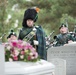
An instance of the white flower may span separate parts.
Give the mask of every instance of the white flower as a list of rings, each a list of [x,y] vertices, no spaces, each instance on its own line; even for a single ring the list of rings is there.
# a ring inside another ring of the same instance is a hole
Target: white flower
[[[10,50],[11,48],[11,46],[7,46],[7,49]]]
[[[31,55],[33,55],[32,51],[29,55],[33,56]]]
[[[19,51],[17,50],[15,50],[15,55],[18,56],[19,55]]]
[[[34,59],[36,57],[32,56],[31,59]]]
[[[11,58],[9,58],[9,61],[12,62],[14,60]]]
[[[20,58],[23,59],[24,57],[24,55],[20,55]]]

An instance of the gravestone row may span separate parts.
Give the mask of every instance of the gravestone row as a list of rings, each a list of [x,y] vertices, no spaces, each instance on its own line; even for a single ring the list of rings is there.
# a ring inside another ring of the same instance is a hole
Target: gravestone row
[[[67,46],[61,46],[61,47],[53,47],[48,49],[48,52],[47,52],[47,60],[55,64],[57,68],[59,68],[59,69],[56,69],[58,71],[57,73],[59,74],[56,74],[56,75],[61,75],[61,73],[60,72],[62,72],[62,75],[76,75],[76,45],[67,45]],[[63,60],[64,64],[62,64],[61,59]],[[61,67],[58,66],[61,64]],[[64,74],[64,70],[66,73]],[[62,69],[64,69],[62,70]],[[59,60],[60,59],[60,60]],[[60,61],[60,62],[59,61]],[[63,67],[62,67],[63,66]]]

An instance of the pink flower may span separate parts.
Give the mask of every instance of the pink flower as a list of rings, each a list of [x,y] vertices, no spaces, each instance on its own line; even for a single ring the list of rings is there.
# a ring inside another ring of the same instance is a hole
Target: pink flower
[[[21,44],[24,42],[22,40],[18,40],[18,43]]]
[[[31,47],[33,48],[29,50],[31,50],[31,52],[36,52],[35,48]]]
[[[13,41],[12,44],[13,47],[17,47],[17,42]]]
[[[36,58],[38,58],[38,53],[36,52],[34,52],[32,56]]]
[[[34,47],[32,45],[28,44],[26,44],[24,48],[25,49],[30,49],[30,50]]]
[[[23,51],[21,51],[21,54],[24,55],[26,53]]]
[[[18,43],[17,48],[22,49],[23,49],[23,47],[20,43],[19,45]]]
[[[24,41],[20,40],[14,40],[10,42],[9,41],[6,45],[5,43],[5,57],[6,61],[33,61],[36,60],[34,61],[38,60],[38,54],[35,49],[32,45]],[[6,58],[7,57],[9,58]]]
[[[35,52],[35,58],[38,58],[38,54],[39,53]]]
[[[16,57],[15,55],[13,58],[14,61],[17,61],[18,59],[17,55]]]
[[[29,57],[26,59],[31,60],[31,56],[27,56]]]

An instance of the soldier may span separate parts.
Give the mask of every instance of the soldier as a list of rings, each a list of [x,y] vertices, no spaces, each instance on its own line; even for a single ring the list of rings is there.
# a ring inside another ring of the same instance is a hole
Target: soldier
[[[8,37],[7,35],[8,42],[12,41],[13,40],[17,40],[17,35],[12,29],[9,33]]]
[[[30,42],[30,44],[34,46],[36,49],[38,53],[41,58],[41,59],[45,59],[46,61],[47,57],[46,53],[47,55],[46,50],[46,46],[45,35],[43,30],[41,26],[40,25],[38,26],[35,25],[36,20],[37,22],[38,16],[38,10],[40,9],[36,8],[29,8],[25,11],[22,25],[23,27],[20,31],[18,39],[24,40],[28,42]]]
[[[56,42],[55,46],[61,46],[65,45],[74,41],[74,40],[71,34],[69,33],[68,32],[68,27],[64,24],[62,24],[59,28],[60,32],[61,33],[57,35],[56,38],[57,44]]]

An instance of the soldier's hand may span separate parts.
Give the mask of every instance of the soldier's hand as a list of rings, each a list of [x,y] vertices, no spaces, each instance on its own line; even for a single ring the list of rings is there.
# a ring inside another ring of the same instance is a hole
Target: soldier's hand
[[[38,45],[40,43],[36,40],[33,40],[34,44],[34,45]]]

